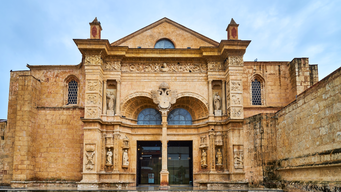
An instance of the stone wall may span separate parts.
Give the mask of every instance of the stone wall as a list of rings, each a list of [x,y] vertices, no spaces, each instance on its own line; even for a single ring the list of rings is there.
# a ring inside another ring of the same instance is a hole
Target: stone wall
[[[9,150],[5,148],[5,145],[7,140],[5,140],[6,134],[7,121],[3,119],[1,119],[0,122],[0,137],[1,135],[0,142],[0,184],[4,185],[4,176],[6,176],[8,171],[8,165],[6,165],[6,157],[8,160],[8,153],[5,153]]]
[[[276,155],[276,122],[274,118],[274,114],[273,113],[269,114],[259,114],[245,119],[243,127],[244,131],[245,158],[245,172],[246,180],[252,185],[257,186],[263,183],[263,179],[267,180],[275,178],[273,171],[275,165]]]
[[[309,89],[298,95],[297,99],[277,113],[277,158],[279,162],[279,166],[276,173],[284,180],[315,181],[341,181],[341,118],[341,68],[340,68]]]

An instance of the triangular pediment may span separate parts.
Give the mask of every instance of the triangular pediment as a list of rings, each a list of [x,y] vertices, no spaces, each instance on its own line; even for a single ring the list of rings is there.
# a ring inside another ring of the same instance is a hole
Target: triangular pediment
[[[173,42],[176,48],[185,48],[192,47],[190,48],[209,47],[218,47],[219,43],[203,35],[192,30],[169,19],[165,17],[123,38],[116,41],[111,44],[113,46],[127,46],[130,48],[139,48],[137,47],[146,48],[153,48],[156,42],[161,39],[168,39]]]

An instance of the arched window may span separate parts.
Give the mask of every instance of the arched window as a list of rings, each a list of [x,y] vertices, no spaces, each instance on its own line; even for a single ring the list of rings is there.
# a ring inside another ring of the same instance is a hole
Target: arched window
[[[167,121],[169,125],[192,125],[192,118],[189,112],[186,110],[182,108],[178,108],[171,111],[168,116]]]
[[[68,100],[67,105],[72,104],[77,104],[78,88],[78,84],[75,80],[71,80],[68,84]]]
[[[174,45],[170,40],[166,39],[162,39],[160,40],[155,44],[154,48],[165,49],[174,49],[175,47]]]
[[[137,120],[137,124],[140,125],[160,125],[162,120],[161,115],[156,109],[151,108],[147,108],[143,110],[139,113]]]
[[[252,105],[262,105],[262,89],[261,82],[256,79],[255,80],[251,82],[252,90]]]

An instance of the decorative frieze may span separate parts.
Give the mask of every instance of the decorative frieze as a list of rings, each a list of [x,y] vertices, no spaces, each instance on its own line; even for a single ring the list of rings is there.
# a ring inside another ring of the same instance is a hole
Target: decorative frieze
[[[120,71],[121,69],[121,65],[120,61],[107,61],[104,65],[104,66],[103,70],[110,71]]]
[[[102,60],[101,55],[86,55],[85,58],[85,65],[102,65],[103,61]]]
[[[122,72],[144,72],[148,73],[152,72],[174,72],[193,73],[202,73],[207,71],[207,67],[206,64],[196,63],[180,63],[182,64],[176,63],[167,63],[164,62],[160,63],[126,63],[122,64],[122,69],[121,67]]]
[[[208,62],[208,71],[225,71],[225,65],[223,63],[219,62]]]
[[[243,56],[230,56],[228,57],[229,65],[230,66],[243,66]]]

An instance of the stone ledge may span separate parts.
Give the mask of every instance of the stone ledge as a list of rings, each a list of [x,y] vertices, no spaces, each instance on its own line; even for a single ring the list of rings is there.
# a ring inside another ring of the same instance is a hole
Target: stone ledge
[[[303,166],[293,167],[279,168],[275,170],[277,171],[283,171],[287,170],[302,169],[318,168],[333,167],[341,167],[341,163],[337,163],[339,164],[331,164],[319,165]]]

